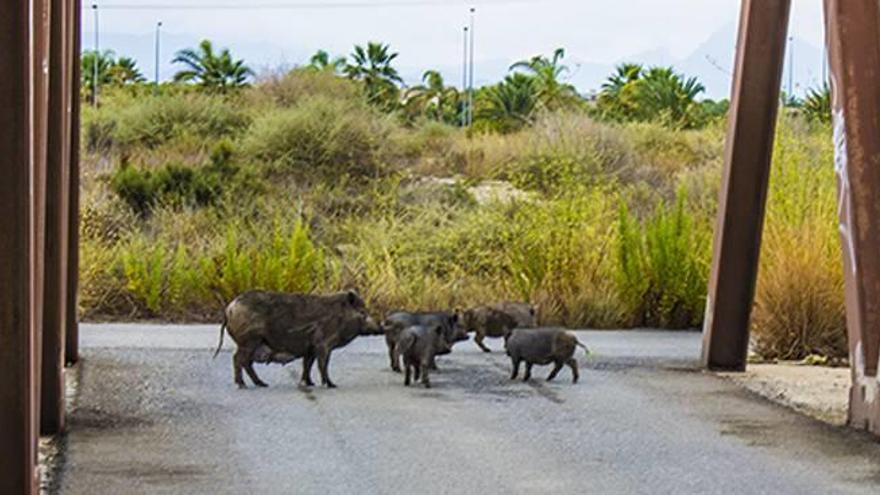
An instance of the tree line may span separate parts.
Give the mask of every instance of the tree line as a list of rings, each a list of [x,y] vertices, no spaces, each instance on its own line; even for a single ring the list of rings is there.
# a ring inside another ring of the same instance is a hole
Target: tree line
[[[473,89],[473,125],[476,131],[511,132],[532,124],[542,112],[576,111],[588,113],[598,119],[617,122],[657,122],[674,129],[699,128],[726,115],[728,102],[701,98],[706,89],[696,77],[688,77],[669,67],[649,67],[638,64],[621,64],[604,82],[596,95],[581,95],[569,81],[570,69],[564,62],[566,51],[560,47],[550,55],[538,55],[512,64],[507,75],[499,82]],[[305,66],[294,70],[327,72],[359,82],[368,102],[384,111],[398,115],[406,121],[428,120],[461,126],[467,121],[463,117],[468,109],[469,96],[467,92],[447,83],[437,70],[426,70],[419,84],[407,86],[393,64],[398,56],[387,43],[369,42],[364,45],[356,45],[348,56],[334,56],[323,50],[316,52]],[[247,86],[255,80],[255,72],[241,59],[235,58],[227,48],[217,50],[210,40],[203,40],[197,46],[178,51],[172,61],[179,69],[174,75],[172,84],[190,84],[206,91],[229,92]],[[146,79],[132,58],[118,57],[111,51],[85,51],[82,57],[82,82],[84,94],[89,95],[96,75],[100,86],[146,85]],[[809,97],[803,108],[810,109],[814,103]]]

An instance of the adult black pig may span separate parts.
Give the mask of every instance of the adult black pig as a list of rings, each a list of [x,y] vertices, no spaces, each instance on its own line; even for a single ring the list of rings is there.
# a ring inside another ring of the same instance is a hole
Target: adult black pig
[[[416,325],[408,327],[400,333],[397,344],[404,363],[405,375],[404,385],[409,386],[411,382],[411,373],[414,369],[414,379],[419,380],[426,388],[430,388],[429,372],[430,366],[439,350],[445,349],[448,345],[444,336],[444,328],[440,325],[435,324],[431,325]]]
[[[391,368],[397,372],[401,372],[400,361],[400,355],[397,344],[401,332],[406,328],[417,325],[432,325],[441,327],[443,336],[447,345],[439,347],[435,355],[449,354],[454,343],[468,339],[467,333],[460,323],[458,312],[418,312],[396,311],[387,315],[382,325],[388,350]],[[436,369],[432,358],[431,368]]]
[[[577,383],[579,377],[577,361],[573,357],[576,347],[581,347],[589,354],[588,348],[581,343],[573,333],[560,329],[516,329],[505,340],[506,351],[512,362],[513,369],[510,379],[516,379],[519,371],[520,363],[525,360],[526,366],[525,375],[523,381],[528,381],[531,377],[531,369],[533,365],[545,365],[553,363],[555,367],[548,376],[547,381],[553,380],[564,364],[572,369],[573,383]]]
[[[293,294],[263,291],[248,291],[238,296],[226,307],[217,354],[222,346],[224,329],[237,344],[237,349],[233,357],[234,381],[241,389],[246,387],[241,373],[243,369],[257,387],[267,386],[257,375],[253,368],[253,362],[273,362],[285,364],[297,358],[303,357],[303,369],[301,383],[307,386],[313,386],[310,373],[313,363],[317,359],[323,385],[332,388],[336,385],[329,379],[328,368],[331,352],[350,343],[356,336],[381,334],[381,329],[367,313],[364,302],[356,292],[348,291],[327,295]]]

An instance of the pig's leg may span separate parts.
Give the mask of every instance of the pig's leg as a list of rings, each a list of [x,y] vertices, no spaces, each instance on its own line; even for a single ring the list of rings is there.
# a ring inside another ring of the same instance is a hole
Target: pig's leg
[[[329,388],[336,388],[336,385],[330,380],[328,370],[330,355],[330,350],[325,349],[321,349],[318,353],[318,361],[319,371],[321,375],[322,384]]]
[[[239,374],[242,367],[256,387],[268,387],[258,376],[253,368],[254,356],[257,350],[261,346],[261,342],[248,342],[237,349],[236,353],[239,368],[238,372]],[[237,380],[240,376],[240,373],[237,377]]]
[[[400,362],[400,358],[398,350],[398,346],[396,341],[387,334],[385,338],[388,349],[391,369],[396,372],[401,372]]]
[[[405,375],[404,385],[408,387],[411,383],[411,378],[412,364],[409,360],[405,359],[404,361]]]
[[[234,380],[235,384],[241,389],[247,388],[243,378],[242,372],[243,368],[243,356],[242,349],[238,348],[233,356]]]
[[[557,375],[562,368],[565,363],[564,361],[557,361],[554,363],[554,367],[553,369],[546,379],[548,382],[553,380]]]
[[[421,373],[421,382],[425,388],[430,388],[431,386],[429,379],[429,373],[431,361],[433,360],[433,356],[427,356],[422,359],[421,366],[422,370]]]
[[[253,367],[253,360],[247,359],[244,363],[244,368],[250,378],[256,387],[269,387],[266,383],[262,381],[256,373]]]
[[[483,351],[487,353],[492,352],[487,346],[483,344],[483,340],[486,336],[484,331],[480,330],[477,330],[475,338],[475,342]]]
[[[521,359],[517,358],[511,358],[512,362],[512,373],[510,379],[514,381],[517,377],[519,373],[520,363],[521,365]]]
[[[577,383],[579,378],[578,366],[577,362],[575,358],[569,358],[565,363],[571,368],[572,372],[573,380],[572,378],[572,383]]]
[[[315,358],[314,354],[310,353],[303,357],[303,369],[300,384],[309,387],[315,386],[311,378],[311,371]]]
[[[523,381],[526,382],[531,379],[532,363],[528,362],[526,362],[525,374],[524,375]]]

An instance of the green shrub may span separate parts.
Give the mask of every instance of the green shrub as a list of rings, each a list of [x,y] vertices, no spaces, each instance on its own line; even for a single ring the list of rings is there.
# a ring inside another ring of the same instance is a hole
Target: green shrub
[[[289,292],[310,292],[330,286],[335,276],[335,270],[325,252],[313,242],[308,224],[298,218],[290,225],[277,217],[270,225],[247,231],[252,237],[244,240],[239,234],[240,226],[230,223],[222,240],[223,244],[221,253],[211,261],[212,279],[210,286],[225,299],[229,300],[239,293],[253,288]]]
[[[240,192],[259,187],[259,180],[247,174],[242,178],[236,178],[240,168],[232,162],[234,149],[228,141],[222,140],[213,148],[208,165],[196,168],[176,163],[170,163],[154,170],[133,167],[124,163],[115,171],[110,180],[111,190],[135,212],[142,217],[146,217],[156,205],[165,205],[173,207],[202,207],[216,204],[226,189],[236,189]]]
[[[177,138],[189,138],[194,137],[205,140],[212,140],[235,135],[243,131],[249,124],[249,117],[242,109],[241,104],[221,97],[196,94],[181,94],[163,97],[147,97],[133,100],[120,108],[105,108],[102,112],[114,112],[115,128],[113,135],[113,142],[124,147],[144,146],[155,147]]]
[[[349,175],[353,177],[369,177],[378,174],[382,164],[379,157],[380,147],[390,129],[387,118],[366,107],[324,98],[314,98],[294,107],[273,111],[257,118],[244,140],[244,148],[255,160],[271,164],[277,172],[291,174],[297,177],[337,178],[341,175]]]
[[[247,98],[252,104],[268,108],[279,107],[289,107],[306,102],[316,97],[330,99],[366,103],[360,85],[346,78],[342,78],[329,71],[318,71],[307,68],[298,68],[283,74],[272,74],[262,79],[259,84],[254,86],[248,90]]]
[[[619,133],[606,125],[596,123],[584,114],[552,114],[543,116],[525,135],[524,152],[513,158],[510,165],[501,171],[500,176],[508,179],[520,188],[552,193],[575,189],[581,184],[608,184],[627,178],[628,170],[632,168],[632,151],[629,144],[619,138]]]
[[[671,208],[661,203],[650,218],[643,224],[631,216],[625,204],[620,207],[619,231],[620,241],[618,253],[618,285],[621,296],[629,307],[633,325],[669,328],[685,328],[700,325],[703,317],[707,284],[710,241],[709,231],[700,225],[686,209],[686,194],[682,191]]]

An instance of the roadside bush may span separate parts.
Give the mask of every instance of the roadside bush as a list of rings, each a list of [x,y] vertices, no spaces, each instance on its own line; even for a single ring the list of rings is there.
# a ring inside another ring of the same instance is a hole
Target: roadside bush
[[[369,177],[377,175],[381,170],[380,147],[389,131],[389,123],[387,118],[366,107],[319,97],[290,108],[273,111],[257,118],[244,140],[243,148],[254,160],[270,164],[274,171],[300,178],[314,178],[334,179],[342,175],[349,175],[353,177]]]
[[[811,353],[832,357],[848,356],[842,266],[837,217],[837,201],[831,139],[825,132],[814,132],[794,119],[785,118],[780,121],[771,173],[765,230],[752,324],[753,345],[756,352],[767,359],[802,359]]]
[[[146,217],[159,204],[174,207],[203,207],[216,204],[225,190],[242,185],[244,181],[235,179],[240,169],[232,161],[233,147],[228,141],[220,141],[213,149],[208,165],[197,168],[177,163],[170,163],[154,170],[133,167],[124,163],[115,171],[110,180],[111,190],[135,212],[142,217]],[[246,177],[251,187],[259,187],[259,183],[252,177]]]
[[[662,203],[658,205],[653,215],[642,224],[630,214],[626,206],[621,205],[619,222],[618,283],[621,296],[629,310],[633,325],[669,328],[686,328],[698,326],[704,314],[711,241],[710,230],[702,225],[687,211],[686,195],[683,191],[678,194],[676,202],[670,207]]]
[[[632,165],[632,152],[628,144],[619,138],[619,133],[605,125],[596,123],[584,114],[550,115],[543,116],[528,133],[527,147],[528,152],[516,160],[507,174],[512,182],[520,188],[552,193],[576,188],[578,184],[609,184],[628,177],[628,172]]]
[[[356,83],[348,79],[339,77],[332,72],[315,70],[306,67],[294,69],[282,74],[271,74],[264,76],[258,84],[248,89],[246,97],[253,104],[265,107],[290,107],[300,104],[317,97],[352,102],[366,103],[361,87]]]
[[[142,146],[155,147],[177,138],[188,138],[195,137],[207,141],[205,147],[212,144],[210,140],[237,135],[248,127],[250,119],[233,98],[195,94],[177,94],[171,96],[134,99],[119,107],[111,106],[100,110],[104,112],[112,112],[115,128],[113,132],[113,143],[125,147]]]

